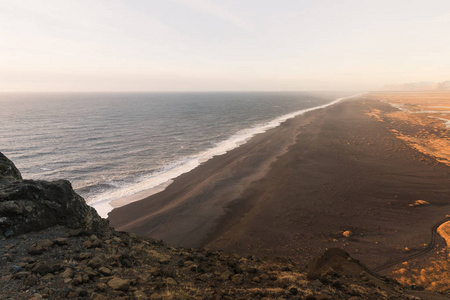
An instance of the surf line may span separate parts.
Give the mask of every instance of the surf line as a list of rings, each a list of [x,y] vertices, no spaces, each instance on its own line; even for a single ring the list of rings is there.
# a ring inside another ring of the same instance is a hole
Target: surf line
[[[193,156],[182,158],[183,163],[177,162],[172,163],[173,167],[164,167],[163,171],[152,174],[148,177],[125,188],[129,192],[124,192],[124,189],[115,190],[102,194],[96,196],[92,199],[88,199],[90,206],[97,210],[101,217],[107,218],[109,212],[116,208],[138,201],[165,190],[173,181],[173,180],[181,175],[189,172],[212,158],[216,156],[222,155],[244,144],[256,135],[265,132],[270,129],[278,127],[285,121],[312,111],[322,109],[348,99],[355,98],[368,93],[366,92],[350,96],[342,97],[322,105],[296,111],[277,117],[273,120],[258,124],[253,127],[242,130],[231,136],[225,140],[217,143],[215,147],[207,149]]]

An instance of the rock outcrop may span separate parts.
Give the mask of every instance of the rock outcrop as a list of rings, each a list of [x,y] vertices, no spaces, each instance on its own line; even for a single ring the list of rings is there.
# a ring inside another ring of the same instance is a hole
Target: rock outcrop
[[[76,193],[69,182],[65,180],[60,180],[51,182],[30,180],[23,180],[19,171],[12,162],[0,153],[0,235],[7,237],[33,231],[37,231],[57,225],[61,225],[88,232],[98,232],[105,229],[108,225],[106,220],[101,218],[94,209],[88,206],[83,198]]]
[[[5,156],[0,152],[0,184],[5,183],[17,181],[23,180],[19,170],[16,167],[12,161],[11,161]]]
[[[369,274],[373,273],[366,267],[357,260],[353,259],[348,253],[341,249],[337,248],[331,248],[322,255],[312,259],[308,265],[308,279],[312,280],[317,279],[321,279],[331,274],[339,274],[340,276],[353,277],[358,277],[363,271]]]

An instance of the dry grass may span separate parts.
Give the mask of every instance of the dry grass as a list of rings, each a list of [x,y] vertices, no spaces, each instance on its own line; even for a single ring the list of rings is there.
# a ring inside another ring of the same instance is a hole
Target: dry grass
[[[450,93],[444,93],[416,92],[412,93],[406,92],[404,93],[373,93],[366,96],[370,99],[385,100],[393,106],[402,109],[397,111],[382,115],[380,111],[373,110],[369,114],[381,121],[385,119],[389,119],[393,121],[399,121],[407,124],[419,130],[410,131],[407,127],[399,128],[390,128],[390,130],[395,136],[404,141],[413,148],[423,153],[437,158],[438,161],[450,166],[450,135],[448,125],[446,120],[450,120]]]
[[[450,284],[450,274],[448,271],[450,268],[450,261],[448,252],[444,249],[436,256],[428,259],[428,261],[423,264],[428,266],[424,268],[418,268],[414,262],[410,263],[405,263],[395,269],[392,273],[393,277],[402,284],[407,285],[420,285],[427,289],[440,292],[445,292],[449,290]]]

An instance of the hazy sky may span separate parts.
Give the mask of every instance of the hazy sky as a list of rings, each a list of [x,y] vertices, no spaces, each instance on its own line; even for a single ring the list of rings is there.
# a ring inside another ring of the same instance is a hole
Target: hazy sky
[[[450,80],[450,1],[378,0],[214,0],[86,0],[0,0],[0,91],[204,91],[313,90],[372,89],[391,83]]]

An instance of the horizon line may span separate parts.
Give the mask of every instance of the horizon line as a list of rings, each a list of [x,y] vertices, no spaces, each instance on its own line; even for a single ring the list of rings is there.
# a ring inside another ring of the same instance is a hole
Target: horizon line
[[[191,90],[179,91],[171,91],[167,90],[153,91],[129,91],[125,90],[121,91],[109,91],[105,90],[93,91],[0,91],[0,94],[16,94],[20,93],[22,94],[51,93],[105,93],[255,93],[268,92],[266,93],[274,92],[272,93],[281,92],[351,92],[358,91],[358,89],[353,90],[349,89],[343,90],[325,89],[323,90],[197,90],[189,91]],[[377,90],[370,90],[373,91],[379,91]]]

